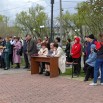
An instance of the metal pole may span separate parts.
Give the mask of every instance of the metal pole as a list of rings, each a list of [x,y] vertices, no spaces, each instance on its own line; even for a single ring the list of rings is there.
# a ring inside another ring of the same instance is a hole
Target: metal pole
[[[53,32],[53,8],[54,0],[51,0],[51,31],[50,42],[52,42],[54,37]]]
[[[60,33],[61,45],[62,47],[62,0],[60,0]]]

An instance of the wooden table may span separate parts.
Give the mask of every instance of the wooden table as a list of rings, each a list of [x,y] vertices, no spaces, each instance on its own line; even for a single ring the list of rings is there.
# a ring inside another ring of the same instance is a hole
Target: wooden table
[[[58,62],[58,57],[53,57],[39,56],[32,56],[31,59],[31,74],[39,74],[39,66],[40,62],[46,62],[50,63],[50,78],[56,77],[59,76]]]

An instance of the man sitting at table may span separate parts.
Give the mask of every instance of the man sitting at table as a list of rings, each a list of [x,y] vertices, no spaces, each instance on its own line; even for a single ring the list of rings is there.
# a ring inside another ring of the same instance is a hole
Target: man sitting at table
[[[64,73],[65,73],[65,69],[66,71],[65,67],[66,57],[64,53],[62,48],[57,46],[59,45],[55,43],[51,43],[50,47],[53,51],[53,52],[51,56],[55,57],[59,57],[58,64],[58,66],[61,72]],[[50,72],[50,66],[48,66],[50,65],[46,66],[46,70],[48,74],[49,75],[45,75],[47,76],[51,75],[50,74],[49,70]],[[46,65],[47,65],[47,64],[46,63]]]
[[[42,47],[38,53],[39,56],[47,56],[48,54],[48,50],[47,46],[45,42],[44,41],[41,45],[41,47]],[[45,68],[44,69],[45,65],[45,62],[43,62],[42,61],[40,70],[39,74],[43,74],[43,72]]]

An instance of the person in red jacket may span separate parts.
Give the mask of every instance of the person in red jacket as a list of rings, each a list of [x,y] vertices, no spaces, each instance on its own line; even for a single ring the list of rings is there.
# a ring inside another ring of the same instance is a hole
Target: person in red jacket
[[[80,43],[80,39],[81,38],[77,37],[74,39],[74,43],[71,49],[71,55],[73,59],[73,62],[78,64],[74,65],[74,73],[75,75],[79,75],[81,70],[81,50],[82,48]]]

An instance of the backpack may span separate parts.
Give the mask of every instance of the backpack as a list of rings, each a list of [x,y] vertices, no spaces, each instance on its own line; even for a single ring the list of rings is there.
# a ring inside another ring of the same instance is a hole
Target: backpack
[[[100,42],[101,47],[100,48],[97,52],[97,55],[103,55],[103,44],[101,43]]]
[[[23,52],[23,46],[17,51],[17,55],[18,55],[22,56]],[[22,46],[22,42],[20,40],[20,42]]]

